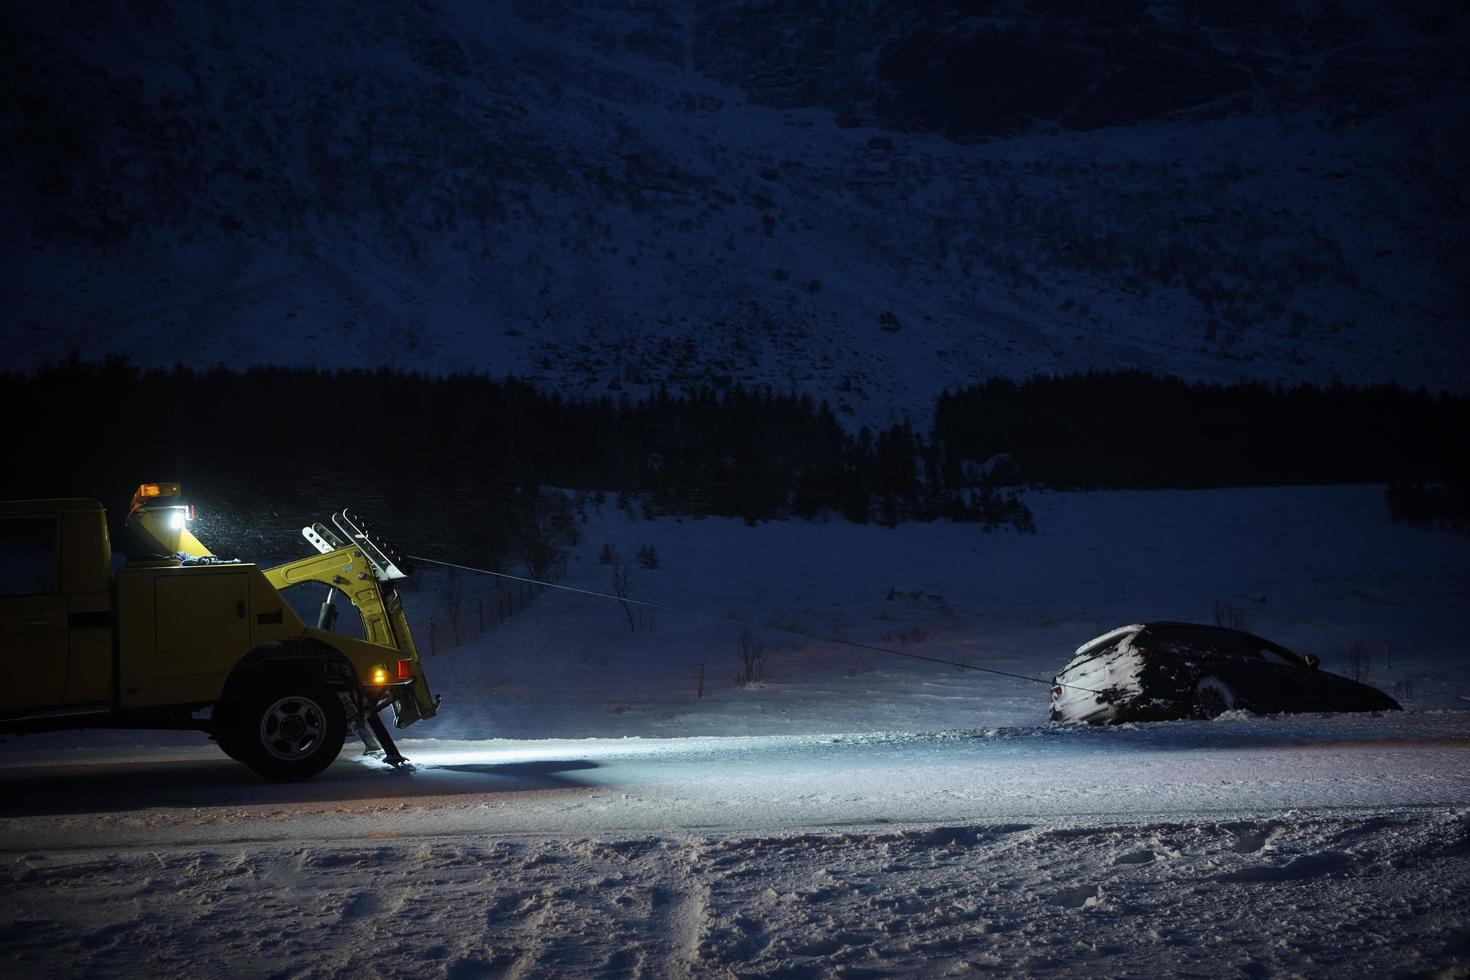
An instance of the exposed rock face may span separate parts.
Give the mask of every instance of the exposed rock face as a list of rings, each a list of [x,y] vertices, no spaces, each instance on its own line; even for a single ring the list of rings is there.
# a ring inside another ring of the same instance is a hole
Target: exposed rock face
[[[1047,3],[884,0],[866,5],[779,0],[717,6],[701,25],[699,52],[710,73],[747,88],[757,100],[774,105],[824,107],[851,119],[907,131],[932,131],[959,142],[1016,136],[1041,123],[1081,131],[1149,123],[1165,117],[1211,118],[1313,110],[1341,118],[1406,105],[1424,98],[1438,81],[1464,77],[1463,59],[1446,40],[1462,35],[1464,16],[1452,3],[1424,3],[1393,13],[1341,4],[1241,3],[1057,2]]]
[[[822,5],[797,1],[762,8],[740,7],[710,18],[700,39],[713,71],[749,86],[756,97],[774,104],[818,105],[893,129],[933,131],[959,141],[1016,136],[1040,121],[1082,130],[1150,121],[1166,113],[1243,98],[1251,82],[1247,67],[1211,44],[1197,22],[1192,30],[1159,22],[1144,3],[1048,4],[1045,13],[1017,4],[883,2],[845,16],[815,13]],[[730,50],[729,37],[743,41],[736,64],[720,55]]]
[[[1467,16],[1458,4],[1158,3],[765,2],[420,4],[320,1],[227,7],[214,4],[36,5],[22,13],[3,45],[5,170],[7,346],[21,365],[66,352],[128,350],[136,359],[401,365],[524,373],[573,393],[740,381],[795,387],[832,400],[855,422],[923,415],[938,389],[991,374],[1143,365],[1204,377],[1408,382],[1465,389],[1469,371],[1460,262],[1470,249],[1463,175],[1470,152]]]

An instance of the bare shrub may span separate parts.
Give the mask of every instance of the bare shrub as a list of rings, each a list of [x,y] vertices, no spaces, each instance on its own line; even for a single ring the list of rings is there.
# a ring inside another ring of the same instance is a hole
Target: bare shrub
[[[502,625],[533,603],[539,587],[526,584],[513,585],[503,580],[497,579],[494,586],[494,597],[497,621]]]
[[[461,614],[465,597],[465,582],[463,576],[456,570],[447,570],[443,592],[446,615],[449,620],[453,645],[458,647],[461,642],[459,630]]]
[[[530,578],[540,581],[548,581],[564,569],[564,557],[562,550],[552,536],[537,527],[525,532],[521,542],[521,556]]]
[[[752,629],[746,628],[741,631],[738,641],[738,650],[740,661],[740,668],[734,677],[737,687],[744,688],[762,681],[766,660],[764,645],[757,641]]]
[[[1229,601],[1218,596],[1213,596],[1212,600],[1214,621],[1215,625],[1232,629],[1241,630],[1247,630],[1249,622],[1246,612]]]
[[[554,581],[565,574],[566,549],[578,542],[580,534],[571,502],[560,492],[542,492],[531,487],[520,494],[516,533],[518,551],[530,577],[539,581]]]
[[[1364,681],[1371,671],[1371,658],[1364,650],[1361,643],[1354,643],[1346,656],[1346,674],[1352,679],[1359,682]]]
[[[637,628],[630,605],[627,600],[631,591],[631,563],[620,560],[616,560],[613,564],[612,579],[613,592],[618,598],[628,619],[630,631],[636,632]]]

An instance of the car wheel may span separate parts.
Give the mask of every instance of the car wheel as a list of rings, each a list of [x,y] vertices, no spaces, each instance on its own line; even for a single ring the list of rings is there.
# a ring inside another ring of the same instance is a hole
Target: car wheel
[[[346,734],[345,714],[337,694],[323,685],[305,680],[289,680],[268,685],[255,695],[246,699],[240,711],[231,719],[230,732],[219,742],[227,753],[238,758],[262,777],[274,781],[295,781],[310,778],[325,769],[340,753]]]
[[[1196,685],[1194,695],[1194,711],[1196,718],[1213,719],[1235,707],[1236,699],[1231,688],[1217,677],[1207,676],[1200,679]]]

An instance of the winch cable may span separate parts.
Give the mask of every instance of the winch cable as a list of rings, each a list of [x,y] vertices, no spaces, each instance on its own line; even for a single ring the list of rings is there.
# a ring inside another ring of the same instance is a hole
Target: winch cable
[[[1102,692],[1072,684],[1058,683],[1022,674],[894,649],[786,626],[778,626],[674,606],[669,604],[631,598],[485,569],[408,554],[409,560],[552,589],[754,629],[799,636],[808,639],[843,645],[863,650],[996,675],[1033,683],[1063,687],[1094,694]]]

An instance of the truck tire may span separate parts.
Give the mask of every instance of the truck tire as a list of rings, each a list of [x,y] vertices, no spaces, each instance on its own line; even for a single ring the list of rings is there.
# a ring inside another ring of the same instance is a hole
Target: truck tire
[[[212,712],[212,726],[210,732],[211,737],[225,754],[235,761],[244,762],[243,746],[244,742],[242,725],[238,720],[238,706],[232,703],[220,702],[215,705]]]
[[[238,710],[230,712],[229,723],[216,738],[226,753],[237,758],[265,779],[282,782],[310,779],[331,764],[340,753],[346,734],[345,714],[337,693],[319,683],[305,678],[289,678],[267,684],[243,700]]]

